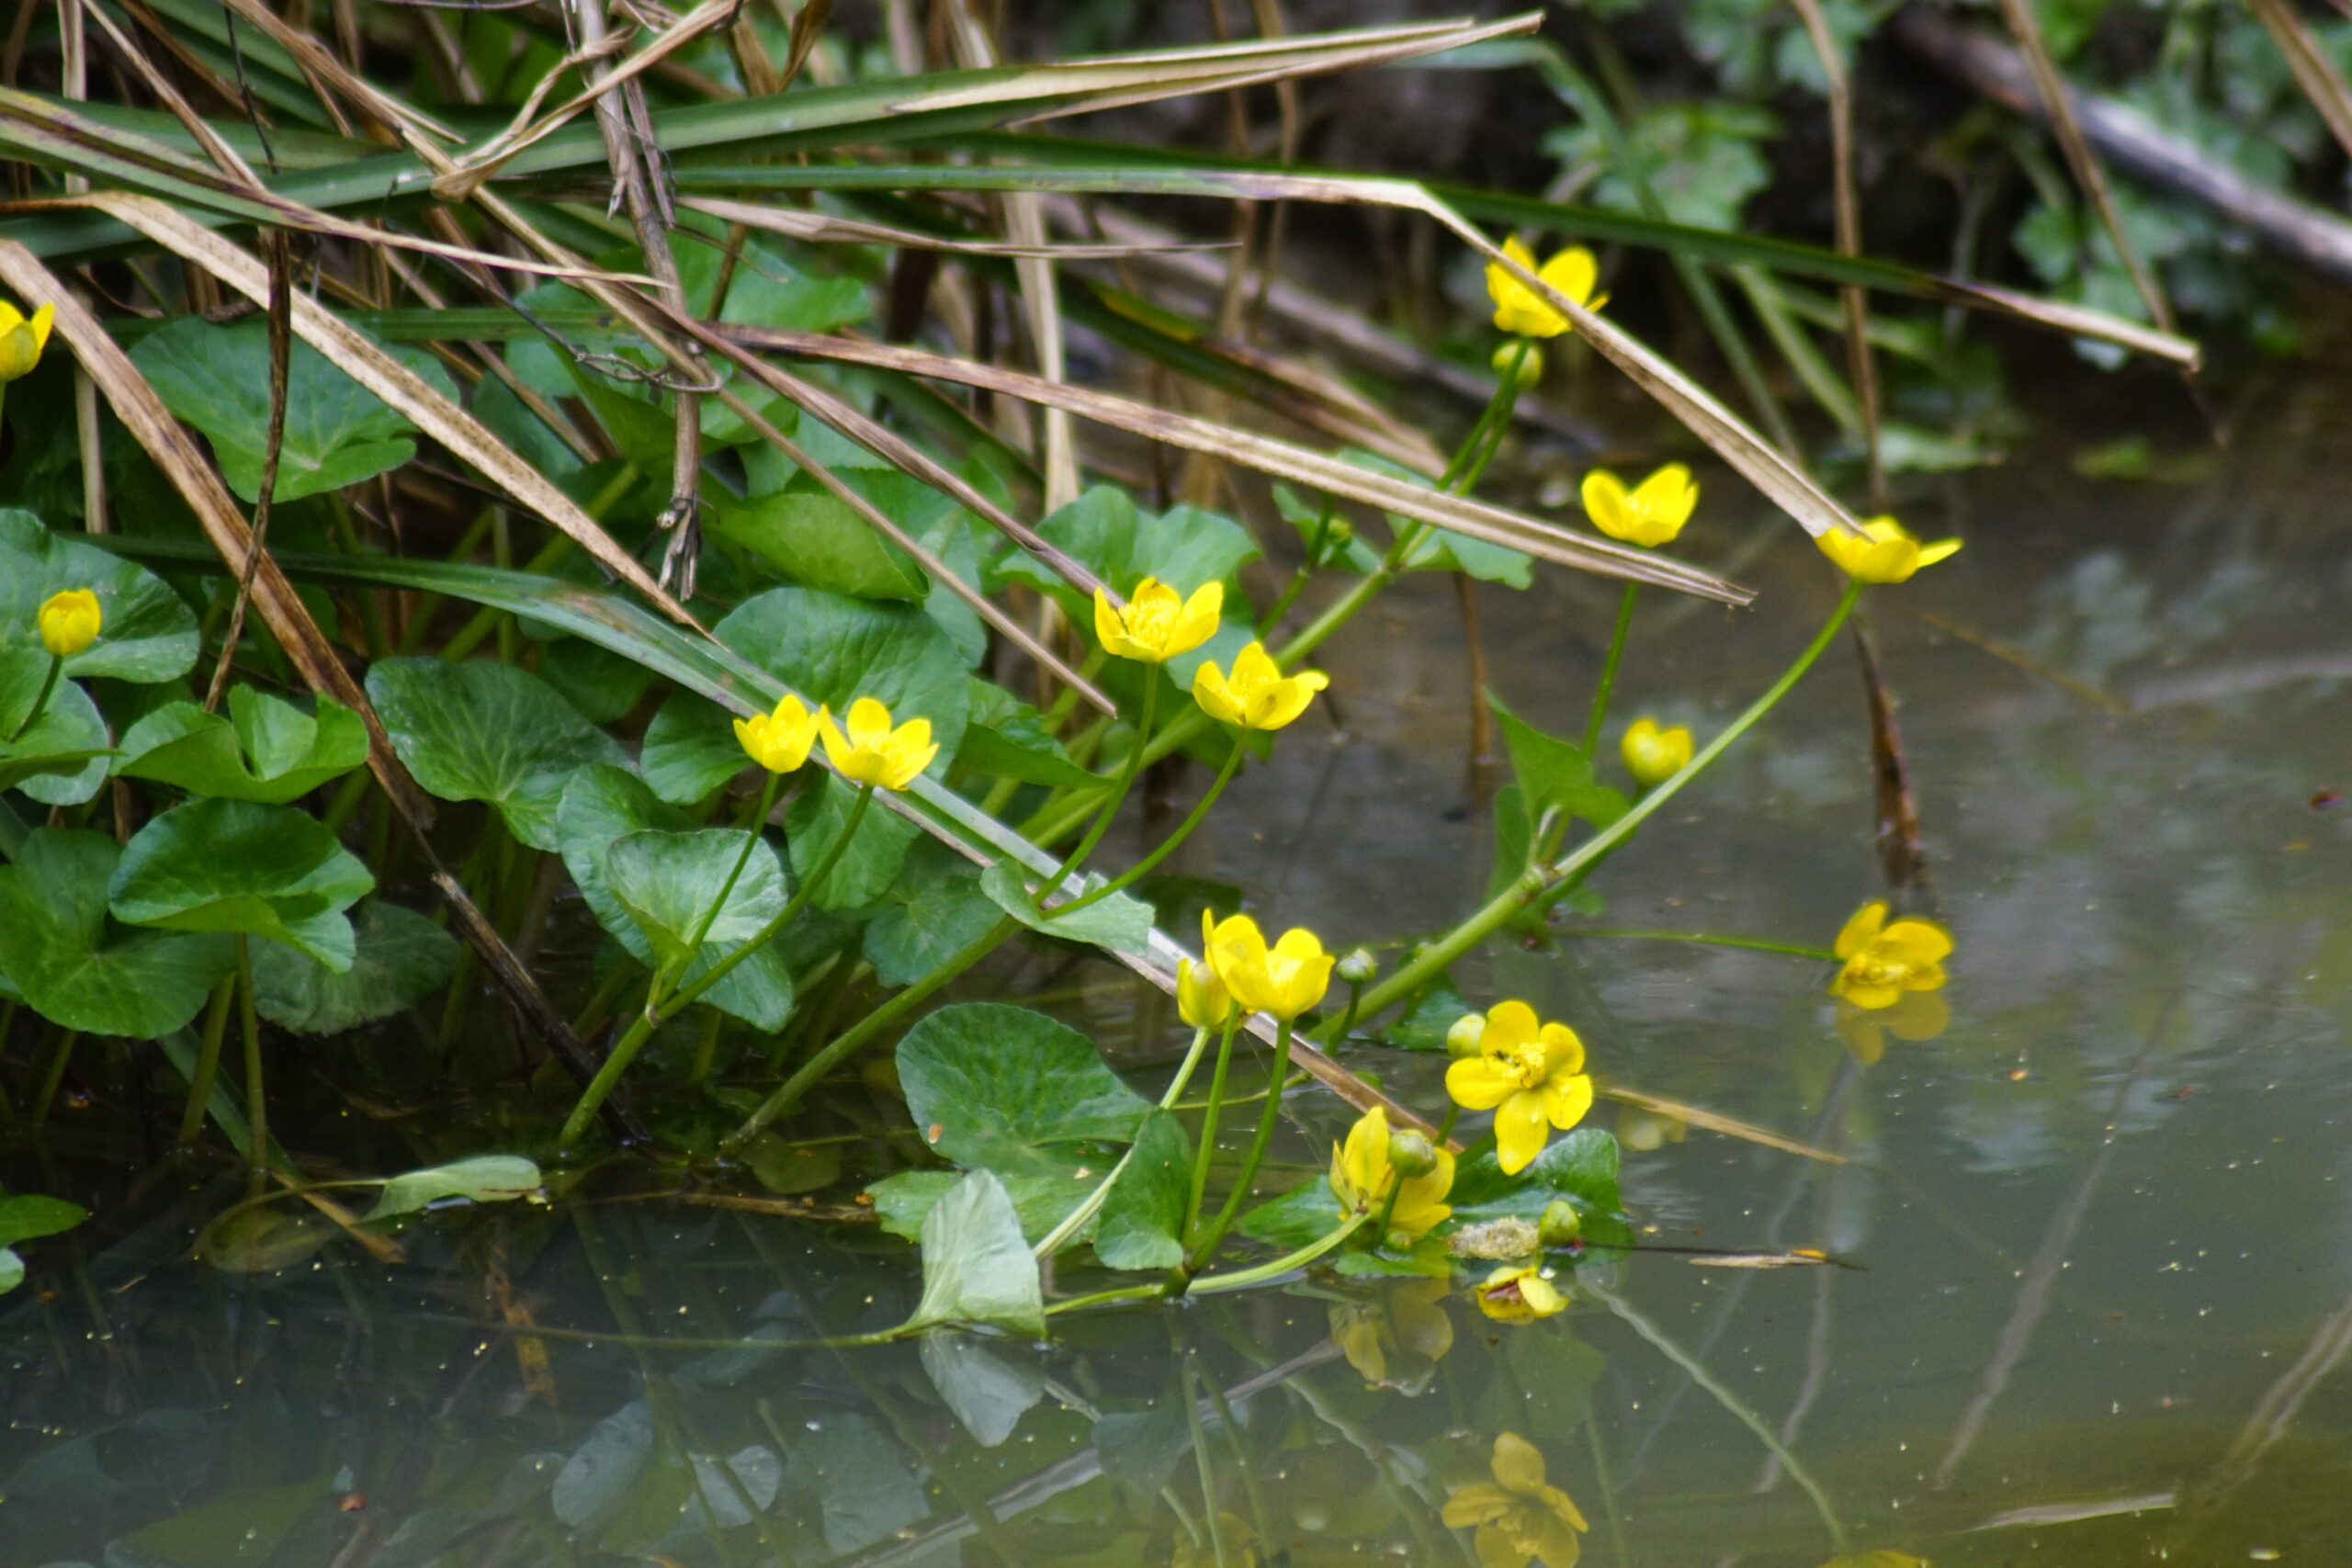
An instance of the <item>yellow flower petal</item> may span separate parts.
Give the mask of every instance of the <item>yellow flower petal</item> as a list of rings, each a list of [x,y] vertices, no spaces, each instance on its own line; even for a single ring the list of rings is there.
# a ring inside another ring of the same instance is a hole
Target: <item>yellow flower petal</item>
[[[1548,1080],[1539,1091],[1546,1118],[1552,1127],[1563,1131],[1575,1128],[1589,1112],[1595,1098],[1590,1077],[1579,1074],[1572,1077]]]
[[[1951,953],[1953,944],[1948,934],[1939,924],[1917,918],[1904,918],[1887,925],[1876,939],[1876,945],[1891,957],[1906,964],[1922,966],[1937,963]]]
[[[1556,1022],[1543,1024],[1538,1038],[1544,1052],[1544,1073],[1547,1078],[1579,1073],[1585,1065],[1585,1049],[1579,1036],[1566,1025]]]
[[[1884,923],[1890,907],[1883,901],[1872,901],[1857,911],[1840,931],[1832,949],[1839,959],[1850,958],[1874,941]]]
[[[1449,1065],[1445,1080],[1449,1097],[1468,1111],[1494,1110],[1517,1090],[1517,1078],[1495,1060],[1482,1055],[1457,1059]]]
[[[86,589],[70,589],[54,593],[41,604],[36,616],[38,633],[46,650],[59,659],[68,658],[85,650],[97,639],[103,626],[103,609],[96,593]]]
[[[1511,1095],[1496,1111],[1494,1125],[1498,1166],[1505,1175],[1515,1174],[1532,1161],[1546,1146],[1548,1120],[1543,1097],[1538,1092],[1521,1091]]]
[[[1531,1006],[1521,1000],[1509,999],[1495,1005],[1487,1013],[1486,1031],[1480,1041],[1481,1050],[1490,1054],[1502,1054],[1535,1041],[1539,1033],[1539,1018]]]
[[[1459,1529],[1487,1522],[1499,1517],[1512,1506],[1512,1497],[1502,1486],[1489,1482],[1478,1482],[1466,1484],[1451,1493],[1442,1507],[1442,1517],[1447,1528]]]
[[[1508,1492],[1522,1496],[1533,1495],[1546,1484],[1546,1464],[1541,1451],[1526,1439],[1512,1432],[1505,1431],[1498,1435],[1492,1449],[1491,1470],[1496,1481]]]

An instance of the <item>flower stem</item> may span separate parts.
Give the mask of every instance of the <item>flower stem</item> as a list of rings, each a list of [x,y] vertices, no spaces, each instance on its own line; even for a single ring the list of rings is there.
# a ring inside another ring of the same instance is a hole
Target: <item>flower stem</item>
[[[250,1132],[247,1160],[251,1179],[257,1180],[267,1166],[268,1145],[267,1116],[261,1044],[248,936],[241,931],[234,936],[235,969],[239,1019],[243,1048],[246,1108]]]
[[[1761,951],[1829,962],[1838,962],[1837,954],[1830,950],[1758,938],[1714,933],[1613,928],[1576,928],[1560,933],[1565,936],[1577,938],[1661,941],[1679,942]]]
[[[1594,693],[1593,699],[1584,739],[1584,751],[1589,763],[1595,758],[1638,595],[1638,585],[1629,581],[1623,591],[1614,630]]]
[[[1114,785],[1100,808],[1100,813],[1078,846],[1039,886],[1035,896],[1039,908],[1069,874],[1080,865],[1103,837],[1146,761],[1163,672],[1158,665],[1149,666],[1135,740]]]
[[[1313,1242],[1282,1257],[1241,1269],[1202,1276],[1190,1281],[1189,1295],[1223,1293],[1261,1284],[1305,1267],[1342,1246],[1367,1220],[1367,1214],[1351,1214],[1344,1224]],[[1116,1288],[1053,1303],[1046,1308],[1049,1316],[1097,1306],[1145,1301],[1161,1296],[1167,1288],[1161,1285],[1136,1285]]]
[[[1168,1294],[1183,1295],[1193,1275],[1212,1257],[1249,1196],[1256,1174],[1270,1145],[1279,1119],[1284,1082],[1287,1077],[1294,1020],[1282,1021],[1270,1071],[1269,1090],[1253,1140],[1223,1206],[1168,1282]]]
[[[213,990],[177,1135],[178,1145],[191,1147],[200,1136],[211,1090],[220,1064],[235,981],[233,974],[224,976]]]
[[[1189,1187],[1185,1212],[1187,1238],[1197,1232],[1204,1196],[1206,1181],[1224,1100],[1233,1043],[1241,1017],[1237,1010],[1228,1019],[1221,1037]]]
[[[1052,912],[1057,918],[1084,908],[1124,889],[1148,874],[1195,830],[1238,769],[1244,751],[1240,735],[1236,733],[1230,753],[1211,785],[1185,819],[1153,851],[1114,879],[1055,908]]]
[[[928,975],[875,1010],[809,1058],[785,1084],[774,1092],[718,1146],[721,1156],[731,1155],[782,1114],[793,1109],[810,1089],[842,1060],[915,1006],[983,958],[1018,928],[1018,921],[1007,914],[975,941]]]
[[[37,1132],[43,1126],[50,1110],[60,1089],[73,1052],[81,1036],[81,1031],[68,1029],[61,1032],[31,1109],[30,1125]]]
[[[1577,875],[1611,852],[1776,705],[1833,642],[1857,601],[1862,585],[1849,581],[1835,611],[1814,638],[1776,682],[1681,769],[1642,796],[1624,815],[1555,863],[1532,866],[1503,892],[1374,988],[1364,998],[1364,1015],[1370,1017],[1421,989],[1455,961],[1521,910],[1538,902],[1553,886]]]
[[[1133,1144],[1077,1208],[1033,1247],[1033,1256],[1042,1261],[1049,1258],[1099,1213],[1117,1179],[1135,1154]],[[1169,1110],[1182,1091],[1204,1055],[1210,1031],[1199,1027],[1185,1057],[1158,1105],[1160,1111]]]
[[[780,775],[766,772],[757,808],[753,814],[741,849],[715,898],[700,919],[684,946],[688,964],[698,951],[711,928],[718,919],[754,851],[759,846],[778,788]],[[663,982],[663,974],[656,973],[653,995],[649,995],[649,1007],[657,1003]]]
[[[867,808],[875,786],[864,784],[833,844],[779,913],[749,940],[696,977],[662,998],[663,977],[658,971],[649,987],[647,999],[581,1095],[559,1135],[558,1147],[569,1147],[584,1135],[588,1123],[655,1030],[681,1011],[785,929],[786,925],[808,903],[845,852]]]
[[[52,653],[43,682],[30,708],[6,739],[11,743],[21,738],[42,714],[58,682],[63,660],[62,656]]]

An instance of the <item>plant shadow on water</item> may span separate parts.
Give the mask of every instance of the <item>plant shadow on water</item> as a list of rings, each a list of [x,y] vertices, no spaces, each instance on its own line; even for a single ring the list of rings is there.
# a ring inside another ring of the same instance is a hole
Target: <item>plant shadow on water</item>
[[[1830,666],[1676,807],[1685,830],[1629,845],[1591,903],[1552,921],[1553,941],[1494,944],[1453,969],[1464,995],[1523,997],[1589,1044],[1638,1249],[1591,1245],[1542,1316],[1471,1258],[1443,1280],[1289,1273],[1258,1289],[1057,1315],[1051,1337],[951,1329],[857,1345],[921,1315],[925,1285],[869,1207],[600,1182],[552,1210],[508,1203],[487,1168],[382,1201],[422,1213],[385,1258],[340,1244],[328,1219],[211,1190],[119,1195],[137,1222],[85,1247],[0,1318],[9,1426],[0,1449],[0,1562],[379,1564],[625,1562],[797,1564],[1521,1562],[1544,1550],[1600,1562],[1936,1563],[2327,1561],[2351,1523],[2352,1410],[2336,1371],[2352,1340],[2339,1208],[2342,1037],[2352,997],[2347,816],[2326,809],[2352,773],[2340,559],[2295,520],[2346,474],[2253,440],[2202,486],[2120,488],[2013,470],[1956,480],[1948,494],[1991,541],[1874,611],[1873,632],[1903,716],[1934,881],[1919,906],[1951,928],[1962,956],[1931,1012],[1835,1003],[1820,957],[1645,938],[1652,931],[1831,934],[1879,885],[1860,694]],[[1183,870],[1251,886],[1259,908],[1351,941],[1430,926],[1483,894],[1490,811],[1464,813],[1451,595],[1408,588],[1329,648],[1349,726],[1244,775]],[[1757,648],[1784,646],[1823,606],[1806,559],[1728,632],[1672,611],[1638,628],[1621,676],[1626,703],[1709,733],[1758,685]],[[1079,1026],[1148,1096],[1183,1053],[1174,1009],[1151,986],[1041,954],[973,973],[956,997],[1017,995]],[[1493,682],[1529,723],[1573,729],[1601,649],[1559,630],[1607,624],[1610,589],[1547,582],[1489,640]],[[1293,1097],[1261,1179],[1273,1191],[1318,1170],[1355,1118],[1326,1095]],[[1348,1055],[1406,1103],[1434,1103],[1448,1059],[1429,1043]],[[820,1190],[883,1131],[784,1150]],[[1779,1132],[1817,1158],[1723,1135],[1669,1113],[1678,1103]],[[920,1101],[962,1058],[900,1049],[891,1089]],[[1263,1071],[1241,1061],[1227,1107],[1246,1125]],[[350,1153],[402,1141],[363,1105]]]

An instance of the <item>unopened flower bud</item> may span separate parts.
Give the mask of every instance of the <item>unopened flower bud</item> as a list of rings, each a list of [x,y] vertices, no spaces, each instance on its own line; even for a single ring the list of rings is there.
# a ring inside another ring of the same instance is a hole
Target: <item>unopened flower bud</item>
[[[1336,965],[1336,973],[1340,978],[1352,985],[1361,985],[1372,979],[1378,972],[1377,961],[1368,950],[1359,947],[1340,957]]]
[[[1539,1239],[1544,1247],[1564,1247],[1577,1243],[1581,1237],[1581,1218],[1579,1213],[1567,1199],[1555,1199],[1544,1211],[1538,1224]]]
[[[1408,1128],[1391,1132],[1388,1147],[1391,1167],[1406,1179],[1414,1179],[1428,1175],[1436,1168],[1436,1152],[1429,1138],[1419,1131]]]
[[[1445,1040],[1449,1055],[1455,1057],[1464,1057],[1478,1055],[1487,1023],[1485,1015],[1477,1013],[1465,1013],[1450,1027]]]
[[[1524,355],[1521,358],[1522,342],[1514,340],[1506,342],[1498,347],[1490,360],[1491,367],[1498,377],[1512,378],[1516,363],[1515,384],[1520,391],[1532,388],[1540,381],[1544,374],[1544,363],[1542,350],[1532,342],[1524,342]]]
[[[1179,960],[1177,996],[1180,1014],[1185,1022],[1198,1030],[1220,1030],[1229,1021],[1234,1010],[1233,998],[1212,965],[1205,962],[1196,963],[1188,957]]]

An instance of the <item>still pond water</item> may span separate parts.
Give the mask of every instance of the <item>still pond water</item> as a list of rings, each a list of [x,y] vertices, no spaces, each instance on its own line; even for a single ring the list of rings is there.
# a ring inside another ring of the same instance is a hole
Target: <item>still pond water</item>
[[[900,1322],[914,1294],[906,1247],[865,1227],[661,1201],[458,1217],[412,1234],[403,1265],[329,1253],[277,1276],[229,1276],[186,1260],[191,1227],[235,1194],[129,1192],[70,1243],[80,1269],[0,1303],[0,1563],[374,1568],[603,1563],[924,1565],[1477,1562],[1441,1509],[1516,1433],[1582,1512],[1588,1562],[1806,1568],[1879,1548],[1947,1564],[2352,1562],[2352,1190],[2343,1131],[2352,1111],[2352,810],[2330,808],[2352,782],[2352,454],[2318,437],[2329,389],[2271,396],[2239,447],[2192,483],[2088,482],[2051,463],[1967,476],[1918,497],[1907,520],[1971,547],[1876,605],[1873,630],[1901,714],[1933,876],[1925,905],[1956,933],[1950,1027],[1928,1041],[1839,1035],[1818,963],[1770,953],[1608,936],[1496,950],[1455,976],[1474,1001],[1517,994],[1581,1030],[1604,1080],[1773,1130],[1846,1161],[1807,1159],[1604,1101],[1596,1114],[1626,1140],[1625,1196],[1649,1251],[1589,1262],[1570,1314],[1511,1328],[1428,1286],[1313,1280],[1184,1307],[1066,1320],[1051,1349],[967,1338],[836,1352],[782,1346]],[[1330,649],[1344,732],[1299,733],[1275,769],[1245,779],[1189,869],[1248,886],[1263,919],[1377,942],[1442,927],[1484,888],[1487,827],[1463,783],[1464,660],[1451,588],[1416,582]],[[1845,652],[1600,875],[1606,929],[1730,932],[1819,946],[1880,886],[1862,692]],[[1831,601],[1817,557],[1718,477],[1690,553],[1764,591],[1752,614],[1645,600],[1622,687],[1625,707],[1708,730],[1773,677]],[[1555,731],[1577,728],[1614,593],[1561,580],[1484,600],[1493,681],[1520,712]],[[1059,975],[1051,1002],[1154,1089],[1176,1045],[1173,1016],[1103,966]],[[1668,1247],[1823,1248],[1855,1267],[1728,1270]],[[1366,1049],[1356,1061],[1413,1103],[1436,1104],[1442,1058]],[[1283,1157],[1304,1171],[1345,1120],[1327,1095],[1301,1092]],[[486,1325],[523,1317],[585,1337],[520,1341]]]

